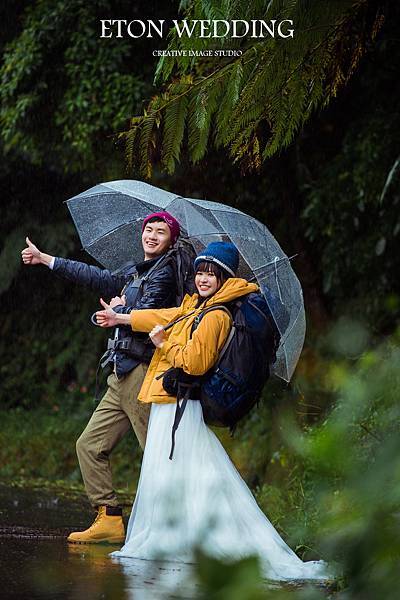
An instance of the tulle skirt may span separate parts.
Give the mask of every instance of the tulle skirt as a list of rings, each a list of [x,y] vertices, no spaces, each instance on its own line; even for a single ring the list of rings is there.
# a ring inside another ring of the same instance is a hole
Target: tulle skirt
[[[194,562],[193,549],[199,547],[208,554],[221,558],[240,558],[252,555],[259,555],[265,577],[276,581],[299,580],[324,580],[332,577],[323,561],[303,562],[287,545],[258,506],[252,494],[234,466],[217,437],[204,423],[200,402],[189,400],[176,434],[176,443],[173,459],[169,460],[172,427],[176,408],[174,404],[152,404],[148,432],[136,497],[128,525],[126,542],[120,551],[114,552],[111,556]]]

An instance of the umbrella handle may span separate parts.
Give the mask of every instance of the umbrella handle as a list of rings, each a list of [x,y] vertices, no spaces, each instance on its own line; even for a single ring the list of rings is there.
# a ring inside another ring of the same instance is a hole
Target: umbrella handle
[[[96,318],[96,312],[94,312],[91,316],[91,318],[90,319],[92,324],[98,327],[100,327],[102,326],[98,324]]]

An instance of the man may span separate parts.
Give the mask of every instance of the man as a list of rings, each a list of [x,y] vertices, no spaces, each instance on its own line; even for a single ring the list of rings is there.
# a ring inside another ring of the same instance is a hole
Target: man
[[[114,369],[107,379],[108,388],[106,392],[77,442],[76,448],[81,471],[88,498],[97,512],[97,518],[86,531],[71,533],[67,540],[72,543],[97,543],[102,542],[119,543],[124,541],[125,534],[121,508],[113,488],[109,455],[132,425],[142,449],[145,444],[150,405],[139,403],[137,398],[153,352],[153,346],[142,333],[133,333],[131,328],[122,326],[116,329],[113,338],[108,341],[108,352],[104,355],[102,364],[111,363]],[[118,274],[113,274],[109,270],[79,262],[52,256],[42,252],[26,237],[27,247],[21,252],[23,261],[27,265],[45,264],[58,275],[72,282],[85,285],[111,299],[110,304],[116,312],[129,313],[132,309],[155,308],[164,308],[176,305],[177,294],[176,270],[172,262],[173,258],[165,255],[175,243],[180,233],[179,223],[168,213],[164,211],[150,215],[144,219],[142,230],[142,244],[144,252],[144,261]]]

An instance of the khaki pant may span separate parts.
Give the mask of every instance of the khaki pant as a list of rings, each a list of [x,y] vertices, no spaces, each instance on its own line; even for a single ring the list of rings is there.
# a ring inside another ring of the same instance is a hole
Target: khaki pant
[[[147,370],[147,365],[139,364],[135,369],[119,380],[113,372],[107,379],[108,389],[94,412],[85,429],[77,441],[76,448],[81,471],[84,483],[89,500],[93,506],[103,505],[118,506],[117,497],[113,489],[109,455],[118,443],[129,430],[133,428],[142,449],[144,448],[151,405],[139,402],[137,398]]]

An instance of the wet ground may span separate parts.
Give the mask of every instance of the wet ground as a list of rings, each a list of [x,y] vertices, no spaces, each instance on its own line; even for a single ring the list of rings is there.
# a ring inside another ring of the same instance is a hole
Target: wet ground
[[[0,485],[0,599],[47,600],[126,600],[144,600],[206,598],[207,594],[202,594],[191,565],[179,563],[110,558],[110,553],[120,546],[90,545],[72,545],[65,542],[69,532],[84,529],[93,521],[94,515],[84,496],[58,487],[54,490]],[[262,586],[262,597],[266,591],[273,592],[280,586],[265,582]],[[301,585],[285,587],[291,598]],[[328,588],[324,588],[323,597],[330,597]],[[234,598],[250,597],[247,592],[244,597],[239,593]],[[231,592],[218,598],[231,598]]]
[[[109,553],[119,547],[94,545],[68,545],[65,539],[70,530],[84,529],[93,520],[93,513],[82,497],[70,498],[62,492],[36,489],[24,489],[0,485],[0,598],[41,599],[112,599],[157,600],[161,598],[192,598],[197,595],[198,587],[194,581],[190,565],[174,563],[161,563],[131,559],[118,562],[109,558]]]

